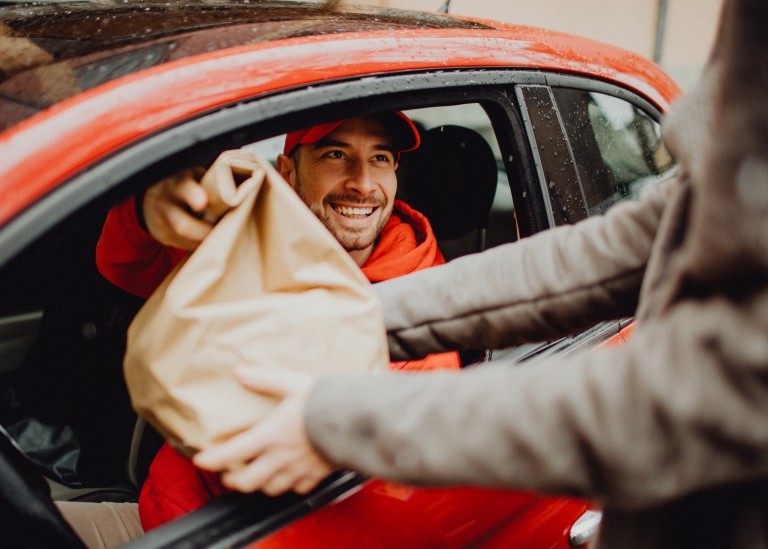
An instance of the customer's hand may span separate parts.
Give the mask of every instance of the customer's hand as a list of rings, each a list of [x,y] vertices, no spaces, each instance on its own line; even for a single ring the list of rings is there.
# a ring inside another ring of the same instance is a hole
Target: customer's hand
[[[162,180],[146,190],[142,204],[142,212],[147,229],[154,238],[165,245],[190,251],[195,250],[212,229],[213,223],[202,218],[209,201],[208,193],[198,183],[204,172],[203,168],[188,168]]]
[[[268,416],[245,431],[218,445],[201,452],[193,457],[195,465],[206,470],[223,472],[222,481],[229,488],[243,492],[262,491],[269,495],[278,495],[290,490],[302,494],[309,492],[335,468],[312,446],[305,428],[304,417],[308,395],[314,379],[304,374],[286,371],[268,371],[251,368],[236,369],[236,377],[241,384],[253,391],[278,398],[280,402]]]

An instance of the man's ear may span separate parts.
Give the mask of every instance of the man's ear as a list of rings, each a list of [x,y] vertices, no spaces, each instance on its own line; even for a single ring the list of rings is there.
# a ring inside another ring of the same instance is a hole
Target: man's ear
[[[284,154],[279,154],[276,161],[276,167],[281,176],[292,186],[294,186],[296,164],[290,157]]]

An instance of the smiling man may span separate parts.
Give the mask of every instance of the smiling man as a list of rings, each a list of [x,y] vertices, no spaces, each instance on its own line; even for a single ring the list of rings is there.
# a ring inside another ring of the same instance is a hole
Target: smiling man
[[[287,134],[284,153],[277,158],[277,169],[312,211],[342,245],[360,267],[364,267],[372,254],[376,241],[385,229],[394,209],[397,186],[396,168],[400,153],[416,149],[420,142],[418,132],[409,119],[399,111],[375,117],[358,117],[316,126]],[[426,221],[421,215],[398,203],[398,216],[419,232]]]
[[[380,282],[445,262],[426,217],[395,198],[398,186],[396,171],[400,154],[416,149],[420,142],[418,130],[402,112],[388,112],[370,116],[349,118],[287,133],[283,154],[277,157],[278,171],[351,256],[371,282]],[[208,204],[207,192],[197,183],[204,170],[192,167],[149,187],[143,196],[130,199],[110,210],[97,246],[97,265],[101,273],[116,286],[142,297],[148,297],[182,258],[197,247],[214,226],[200,216]],[[199,470],[168,445],[164,445],[153,462],[139,499],[139,511],[143,529],[153,528],[195,509],[226,491],[220,483],[218,475]],[[431,355],[423,359],[390,363],[393,370],[458,369],[460,364],[457,352]]]

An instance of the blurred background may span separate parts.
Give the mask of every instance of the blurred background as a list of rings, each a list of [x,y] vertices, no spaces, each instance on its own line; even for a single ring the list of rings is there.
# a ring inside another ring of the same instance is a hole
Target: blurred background
[[[488,18],[518,24],[539,26],[589,37],[634,51],[657,62],[674,78],[684,91],[690,89],[696,82],[701,69],[709,55],[715,32],[722,0],[462,0],[363,0],[349,0],[344,3],[435,11],[447,6],[450,13],[481,18]]]

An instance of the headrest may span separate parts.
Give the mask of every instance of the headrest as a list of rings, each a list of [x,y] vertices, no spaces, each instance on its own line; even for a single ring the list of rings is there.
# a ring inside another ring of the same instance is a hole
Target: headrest
[[[428,218],[438,239],[457,239],[477,228],[485,228],[495,194],[498,175],[496,160],[491,147],[478,132],[461,126],[445,125],[423,132],[420,149],[403,155],[398,172],[399,194],[406,202]]]

